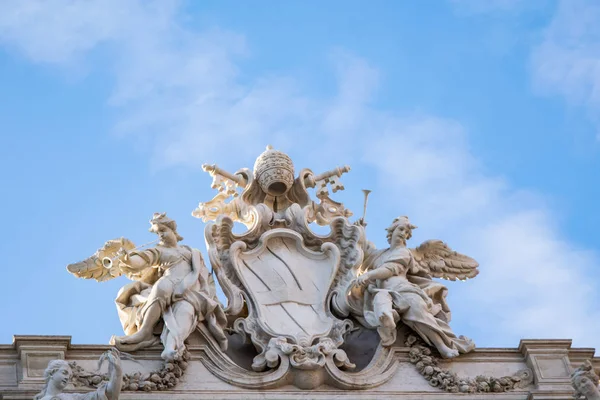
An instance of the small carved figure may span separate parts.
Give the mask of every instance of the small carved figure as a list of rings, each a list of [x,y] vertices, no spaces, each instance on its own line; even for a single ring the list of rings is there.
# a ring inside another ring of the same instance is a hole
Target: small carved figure
[[[400,217],[395,219],[387,231],[387,237],[390,248],[377,251],[371,243],[367,246],[361,271],[366,271],[358,276],[356,282],[357,286],[351,291],[350,301],[362,301],[363,306],[362,315],[357,317],[368,327],[377,328],[384,346],[391,346],[396,340],[396,324],[401,320],[418,334],[427,344],[435,346],[444,358],[452,358],[472,350],[475,346],[471,340],[463,336],[457,337],[452,331],[448,324],[450,320],[450,310],[446,302],[447,288],[441,284],[432,280],[432,277],[454,280],[471,278],[477,275],[478,263],[471,258],[453,251],[444,243],[438,240],[426,241],[415,249],[410,249],[405,246],[416,226],[410,223],[407,217]]]
[[[44,376],[45,382],[42,391],[34,397],[34,400],[118,400],[120,395],[122,384],[122,372],[119,353],[116,349],[111,349],[103,354],[99,361],[108,360],[108,374],[109,380],[92,392],[84,393],[62,393],[70,382],[73,372],[68,362],[64,360],[53,360],[49,362],[47,367],[44,372]]]
[[[155,213],[151,221],[150,231],[159,235],[159,242],[156,247],[145,250],[137,250],[133,244],[126,239],[110,241],[92,257],[79,263],[72,264],[67,267],[68,271],[79,277],[101,281],[124,274],[134,281],[120,289],[116,301],[120,319],[126,335],[112,338],[110,342],[123,351],[133,351],[156,344],[160,339],[165,347],[162,356],[166,361],[179,360],[185,349],[184,342],[198,324],[204,322],[223,350],[227,349],[227,338],[224,332],[226,317],[215,293],[214,282],[205,265],[199,250],[177,243],[183,239],[177,232],[177,224],[164,213]],[[121,245],[118,251],[114,252],[114,248]],[[114,257],[102,257],[110,254]]]
[[[600,400],[599,377],[594,371],[593,367],[590,361],[588,360],[581,366],[574,371],[571,376],[572,384],[576,391],[575,399],[583,397],[588,400]]]

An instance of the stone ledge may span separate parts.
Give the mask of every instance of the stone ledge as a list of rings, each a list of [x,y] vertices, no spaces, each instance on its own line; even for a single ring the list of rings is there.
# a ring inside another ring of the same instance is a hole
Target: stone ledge
[[[21,348],[30,345],[34,345],[38,347],[65,348],[65,351],[71,344],[71,336],[55,335],[13,335],[13,346],[19,353]]]
[[[200,392],[167,391],[155,393],[145,393],[141,392],[131,393],[122,392],[120,400],[153,400],[166,399],[189,400],[293,400],[301,399],[308,400],[327,400],[336,399],[359,400],[391,400],[395,399],[402,400],[468,399],[475,400],[572,400],[572,393],[567,397],[544,397],[533,397],[527,392],[475,394],[462,395],[453,393],[409,392],[352,391],[324,391],[314,390],[309,392],[295,391],[248,391],[233,393],[225,391]],[[1,400],[30,400],[37,392],[5,392]]]
[[[571,399],[573,394],[570,384],[570,373],[573,366],[577,366],[594,354],[594,350],[587,348],[571,348],[571,340],[522,340],[518,348],[479,348],[471,353],[449,361],[443,361],[443,365],[462,376],[474,377],[480,374],[498,376],[510,375],[519,369],[529,366],[534,373],[535,385],[526,389],[502,393],[458,394],[441,392],[429,385],[408,360],[409,348],[401,347],[395,348],[395,356],[398,367],[391,380],[375,389],[363,390],[339,390],[325,385],[310,391],[304,391],[286,386],[278,389],[263,391],[239,388],[222,381],[210,373],[203,363],[207,346],[201,337],[196,337],[188,349],[192,356],[188,370],[178,390],[152,393],[138,392],[124,392],[120,399],[158,399],[171,398],[184,400],[191,399],[229,400],[234,399],[331,399],[333,395],[337,399],[451,399],[455,398],[475,399],[548,400]],[[50,358],[62,358],[76,362],[87,370],[92,371],[96,369],[96,362],[100,354],[112,346],[106,345],[71,344],[71,336],[17,335],[11,345],[0,345],[0,396],[3,400],[30,399],[39,391],[43,382],[42,372]],[[133,353],[141,365],[128,360],[122,363],[127,374],[138,370],[151,371],[161,364],[161,347],[158,346]],[[600,366],[600,358],[595,358],[592,363]]]

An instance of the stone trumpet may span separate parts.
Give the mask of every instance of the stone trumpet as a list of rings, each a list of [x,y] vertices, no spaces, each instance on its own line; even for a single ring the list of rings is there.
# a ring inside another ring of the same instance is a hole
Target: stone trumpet
[[[126,254],[127,251],[131,251],[140,249],[148,246],[152,244],[157,243],[161,240],[159,239],[143,244],[132,249],[126,250],[121,248],[116,254],[111,257],[103,257],[102,260],[102,264],[104,268],[108,269],[112,268],[114,261],[115,261],[121,257]],[[124,253],[120,250],[125,250]]]
[[[371,192],[371,190],[363,189],[364,198],[363,211],[362,221],[365,222],[366,216],[367,207],[368,201],[368,197]]]

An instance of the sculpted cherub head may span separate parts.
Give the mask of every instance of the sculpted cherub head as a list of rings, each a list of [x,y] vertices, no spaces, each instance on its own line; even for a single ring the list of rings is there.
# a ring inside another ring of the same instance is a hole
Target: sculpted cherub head
[[[387,239],[389,244],[393,244],[394,239],[399,239],[405,242],[412,237],[412,230],[417,228],[417,226],[411,224],[407,216],[401,216],[393,220],[392,224],[386,229],[387,233]]]
[[[154,213],[153,217],[150,221],[151,227],[148,231],[155,233],[159,236],[160,242],[163,245],[167,246],[172,247],[176,246],[179,241],[184,240],[177,232],[177,225],[175,221],[167,217],[165,213]]]
[[[598,387],[599,383],[599,378],[595,373],[592,365],[588,359],[582,366],[575,370],[571,376],[571,381],[573,386],[576,390],[576,397],[578,398],[582,396],[589,400],[595,400],[600,399],[600,391]]]
[[[44,377],[45,383],[41,392],[33,398],[34,400],[43,398],[50,387],[54,393],[62,393],[70,381],[72,375],[72,371],[67,361],[63,360],[51,360],[44,372]]]

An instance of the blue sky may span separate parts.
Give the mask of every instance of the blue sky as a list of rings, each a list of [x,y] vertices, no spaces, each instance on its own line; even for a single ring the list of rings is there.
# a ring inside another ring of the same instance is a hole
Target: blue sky
[[[373,190],[369,203],[369,237],[379,246],[385,246],[385,227],[395,216],[407,214],[418,227],[411,244],[437,237],[481,262],[481,274],[473,281],[449,284],[454,329],[482,346],[516,347],[520,338],[572,338],[576,347],[599,347],[600,238],[597,234],[600,154],[600,4],[592,0],[536,1],[512,0],[390,1],[264,2],[92,1],[5,1],[0,4],[0,171],[5,226],[0,243],[4,277],[0,300],[0,343],[10,343],[14,334],[72,334],[74,343],[105,343],[121,330],[113,300],[125,277],[104,284],[76,279],[65,271],[66,264],[86,258],[108,239],[124,236],[140,244],[154,239],[147,229],[152,212],[165,211],[178,221],[185,243],[205,250],[202,222],[189,215],[199,201],[212,199],[211,180],[200,168],[203,162],[215,163],[231,171],[250,166],[268,143],[289,153],[298,169],[305,167],[320,171],[348,163],[353,170],[343,178],[347,190],[334,196],[360,215],[363,187]]]

